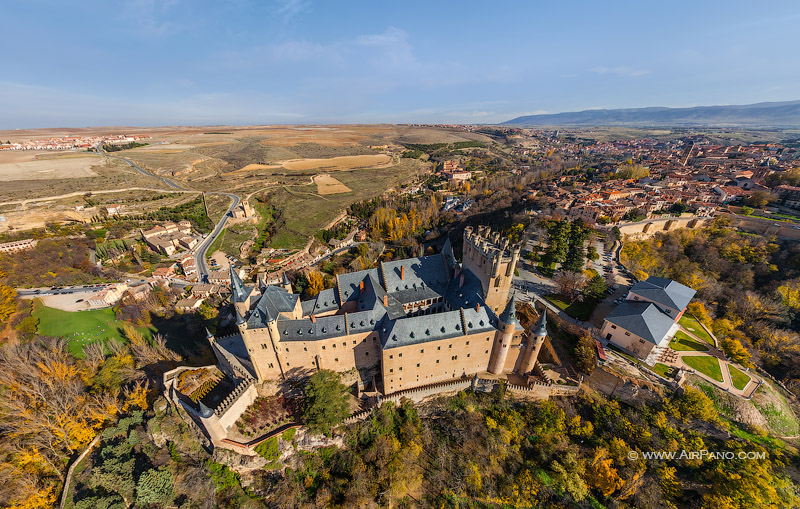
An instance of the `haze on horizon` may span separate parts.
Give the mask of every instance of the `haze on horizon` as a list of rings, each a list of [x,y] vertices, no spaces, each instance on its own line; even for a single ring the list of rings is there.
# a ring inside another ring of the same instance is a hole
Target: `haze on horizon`
[[[676,2],[514,2],[495,4],[480,2],[380,2],[357,0],[344,3],[315,0],[226,0],[222,1],[154,0],[59,2],[51,0],[5,3],[0,21],[0,43],[5,50],[0,82],[0,129],[67,126],[425,122],[460,123],[496,123],[527,114],[611,108],[737,104],[800,99],[800,68],[795,66],[800,5],[789,0],[754,3],[740,1]]]

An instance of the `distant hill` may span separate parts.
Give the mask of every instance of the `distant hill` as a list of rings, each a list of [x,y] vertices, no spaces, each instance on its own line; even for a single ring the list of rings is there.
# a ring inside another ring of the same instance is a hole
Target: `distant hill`
[[[500,125],[519,126],[688,126],[751,127],[800,127],[800,101],[789,101],[785,102],[768,102],[746,105],[714,106],[703,106],[687,108],[675,108],[657,107],[622,109],[599,110],[523,116],[505,122]]]

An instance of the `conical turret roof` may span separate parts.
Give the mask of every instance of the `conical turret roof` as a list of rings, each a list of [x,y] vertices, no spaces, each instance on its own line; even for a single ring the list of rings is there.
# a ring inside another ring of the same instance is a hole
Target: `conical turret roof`
[[[237,273],[233,265],[230,265],[230,273],[232,296],[232,302],[243,302],[245,294],[243,283],[241,279]]]
[[[509,301],[505,309],[499,318],[503,323],[508,324],[516,324],[518,321],[516,315],[516,299],[513,295]]]
[[[539,337],[547,336],[546,319],[546,309],[545,307],[539,318],[535,324],[532,331],[533,331],[534,336]]]

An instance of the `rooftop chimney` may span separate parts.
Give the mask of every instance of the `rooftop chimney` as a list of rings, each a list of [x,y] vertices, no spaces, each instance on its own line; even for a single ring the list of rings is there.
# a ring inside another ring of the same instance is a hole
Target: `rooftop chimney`
[[[478,304],[480,303],[476,304],[476,312],[479,312],[480,310],[480,304]]]
[[[459,288],[463,286],[464,282],[464,274],[462,273],[459,278]]]
[[[311,322],[314,323],[316,322],[315,315],[311,315],[310,318]]]
[[[388,295],[384,295],[383,298],[383,303],[384,307],[388,307]]]
[[[359,291],[362,292],[364,291],[364,287],[365,287],[363,279],[359,284]]]
[[[401,280],[404,280],[404,267],[405,266],[401,265],[400,270],[400,274]]]

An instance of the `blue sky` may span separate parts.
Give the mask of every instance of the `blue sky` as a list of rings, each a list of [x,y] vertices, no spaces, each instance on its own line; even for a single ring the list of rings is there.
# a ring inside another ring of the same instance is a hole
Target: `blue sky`
[[[798,63],[800,4],[794,0],[781,2],[697,1],[528,1],[249,0],[0,1],[0,46],[4,57],[0,70],[0,129],[61,126],[225,124],[419,122],[492,123],[525,114],[601,108],[735,104],[800,99],[800,67]]]

